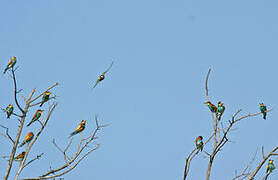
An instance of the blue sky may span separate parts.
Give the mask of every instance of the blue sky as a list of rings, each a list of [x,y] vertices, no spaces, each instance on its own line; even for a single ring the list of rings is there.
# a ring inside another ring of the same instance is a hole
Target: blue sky
[[[196,1],[192,0],[174,1],[167,0],[115,1],[93,1],[85,0],[77,1],[31,0],[26,2],[16,0],[0,2],[0,64],[3,70],[11,56],[18,56],[17,70],[18,84],[26,96],[35,86],[38,93],[56,82],[61,84],[53,93],[59,96],[57,100],[59,104],[47,128],[32,149],[31,156],[44,152],[45,156],[24,170],[21,177],[33,177],[61,164],[64,160],[51,142],[54,136],[60,145],[65,146],[69,134],[83,118],[89,121],[84,132],[89,134],[95,127],[93,120],[94,115],[98,113],[103,122],[112,124],[100,133],[101,148],[83,161],[77,169],[64,177],[66,179],[93,179],[104,180],[113,178],[119,180],[159,179],[163,180],[182,179],[184,169],[185,157],[194,147],[194,138],[200,134],[206,139],[211,133],[212,125],[209,112],[203,103],[205,99],[204,81],[208,68],[212,69],[209,83],[210,95],[213,102],[223,101],[226,107],[222,122],[227,122],[233,113],[243,108],[243,114],[257,112],[259,103],[263,102],[274,109],[265,122],[261,116],[247,119],[241,122],[229,137],[233,140],[217,155],[210,179],[231,179],[236,169],[241,171],[251,159],[256,151],[263,145],[266,153],[276,145],[277,129],[276,96],[278,88],[276,81],[277,74],[278,12],[278,2],[273,0]],[[200,154],[192,163],[189,179],[204,179],[208,162],[204,154]],[[11,80],[7,75],[0,78],[1,88],[0,98],[2,108],[13,101]],[[105,78],[94,90],[92,87],[98,75],[106,69],[113,60],[114,65]],[[6,120],[5,114],[1,113],[0,124],[16,129],[17,123],[15,119]],[[11,147],[7,140],[0,136],[1,156],[10,152]],[[28,129],[23,129],[23,136],[32,129],[35,133],[40,126],[36,123]],[[0,177],[4,176],[7,161],[1,160]],[[30,120],[37,108],[30,109],[26,122]],[[262,159],[259,152],[254,166]],[[278,176],[275,170],[270,179]],[[257,175],[261,178],[265,168]],[[75,145],[80,137],[75,136]],[[210,151],[209,145],[205,150]]]

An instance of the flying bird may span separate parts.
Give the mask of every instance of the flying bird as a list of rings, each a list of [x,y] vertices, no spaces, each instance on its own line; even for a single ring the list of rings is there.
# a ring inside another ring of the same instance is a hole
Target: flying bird
[[[105,75],[110,69],[113,65],[114,62],[112,60],[112,62],[108,69],[101,74],[96,81],[94,87],[92,88],[95,88],[100,81],[104,80],[105,76]]]
[[[225,107],[221,101],[218,102],[217,115],[219,122],[221,118],[223,113],[224,113],[225,109]]]
[[[43,111],[44,110],[38,109],[32,119],[30,123],[26,125],[28,126],[27,127],[31,125],[31,124],[39,119]]]
[[[69,137],[73,137],[72,136],[77,134],[81,132],[85,129],[86,121],[84,120],[82,120],[80,124],[78,126],[74,131],[74,132],[71,133]]]
[[[15,157],[14,158],[15,161],[22,161],[24,159],[25,155],[25,151],[23,151],[23,152],[19,154]]]
[[[7,118],[9,119],[13,112],[14,108],[12,104],[10,104],[10,105],[6,107]]]
[[[263,115],[263,119],[267,120],[266,119],[266,113],[267,109],[265,105],[262,103],[260,105],[260,110]]]
[[[269,160],[269,161],[267,165],[267,169],[266,172],[267,174],[272,172],[275,168],[274,164],[273,163],[274,160],[270,159]]]
[[[209,101],[208,101],[203,104],[206,104],[208,106],[211,112],[216,113],[217,111],[217,107]]]
[[[23,141],[19,146],[20,147],[21,147],[25,144],[30,142],[33,138],[34,136],[33,132],[29,132],[25,137]]]
[[[13,68],[16,63],[16,58],[14,55],[9,61],[9,62],[3,73],[3,74],[7,73],[5,72],[11,68]]]
[[[41,101],[40,107],[46,102],[49,100],[49,97],[51,93],[47,91],[46,91],[43,96],[42,99],[42,103]]]
[[[203,140],[202,142],[203,138],[202,136],[198,136],[195,141],[196,148],[199,150],[199,148],[202,152],[203,148]]]

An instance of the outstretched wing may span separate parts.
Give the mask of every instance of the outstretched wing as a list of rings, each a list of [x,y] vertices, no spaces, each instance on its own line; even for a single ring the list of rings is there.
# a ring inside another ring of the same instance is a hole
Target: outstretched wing
[[[112,61],[111,65],[109,67],[106,71],[103,72],[103,76],[104,75],[110,70],[113,65],[114,61]]]

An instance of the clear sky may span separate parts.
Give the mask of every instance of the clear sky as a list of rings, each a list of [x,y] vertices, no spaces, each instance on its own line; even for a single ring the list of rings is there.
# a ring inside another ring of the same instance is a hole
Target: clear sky
[[[27,94],[36,86],[38,93],[56,82],[62,84],[53,93],[59,96],[57,100],[59,104],[39,141],[34,145],[29,159],[44,151],[44,156],[24,170],[21,177],[32,177],[40,175],[51,167],[55,168],[63,163],[63,158],[51,142],[54,137],[61,146],[66,145],[70,133],[82,119],[88,120],[84,134],[89,134],[95,127],[93,116],[98,113],[102,123],[112,123],[99,134],[100,149],[84,160],[76,169],[63,178],[68,179],[127,180],[173,180],[182,179],[184,170],[185,158],[194,147],[194,139],[200,134],[206,139],[212,132],[212,122],[210,114],[204,103],[205,99],[204,81],[208,69],[212,68],[209,84],[211,98],[214,104],[220,100],[224,102],[226,110],[223,116],[223,123],[227,122],[238,109],[243,109],[242,114],[257,112],[261,102],[274,109],[265,122],[261,116],[247,119],[241,122],[229,137],[233,142],[226,145],[223,151],[218,154],[212,169],[211,180],[233,179],[235,170],[242,170],[252,158],[255,152],[263,145],[266,153],[277,145],[277,96],[278,88],[277,83],[278,1],[274,0],[209,0],[142,0],[138,1],[122,0],[115,1],[109,0],[100,1],[84,0],[77,1],[55,0],[0,1],[0,58],[1,72],[11,56],[18,56],[17,69],[18,87],[24,89],[23,94]],[[208,161],[204,153],[200,153],[192,163],[189,179],[197,180],[205,178]],[[12,82],[8,75],[0,77],[0,91],[1,107],[5,108],[8,104],[13,103]],[[113,60],[114,65],[105,78],[93,91],[92,87],[98,75],[106,69]],[[15,118],[7,120],[4,113],[0,113],[0,124],[16,129],[17,125]],[[1,156],[9,154],[12,147],[5,138],[0,137]],[[31,130],[36,132],[41,125],[37,123],[23,130],[23,136]],[[0,176],[3,177],[6,170],[7,161],[0,160]],[[28,111],[27,122],[31,119],[37,108]],[[261,153],[258,153],[254,166],[261,160]],[[278,174],[275,170],[269,179],[276,179]],[[265,165],[258,175],[258,178],[265,172]],[[80,136],[75,136],[74,140],[75,146]],[[278,164],[278,159],[274,158],[274,163]],[[211,150],[209,145],[205,150]],[[13,168],[18,166],[15,162]]]

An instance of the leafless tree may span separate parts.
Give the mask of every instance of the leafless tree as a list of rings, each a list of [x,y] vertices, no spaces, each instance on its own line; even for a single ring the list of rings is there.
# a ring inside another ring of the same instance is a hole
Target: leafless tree
[[[95,116],[96,127],[94,131],[86,137],[82,137],[77,147],[72,146],[72,138],[68,140],[68,144],[63,150],[59,147],[53,138],[53,148],[57,148],[61,153],[64,158],[64,163],[62,166],[46,171],[44,174],[38,175],[32,178],[22,178],[25,179],[55,179],[56,177],[60,177],[68,173],[74,169],[81,161],[91,153],[99,148],[100,144],[96,142],[97,134],[101,129],[108,125],[100,125],[99,123],[98,116]],[[13,82],[14,87],[13,94],[16,107],[21,113],[12,113],[12,117],[17,117],[19,122],[19,126],[16,137],[12,137],[9,133],[10,128],[2,125],[0,125],[0,135],[8,139],[8,141],[12,144],[12,148],[9,156],[0,156],[0,158],[8,158],[7,170],[3,179],[6,180],[11,176],[11,170],[13,166],[15,155],[22,132],[27,114],[30,110],[30,108],[37,106],[42,103],[40,100],[44,93],[57,87],[59,84],[58,82],[41,92],[35,97],[36,92],[36,88],[33,89],[27,98],[23,95],[22,97],[25,103],[24,107],[18,102],[18,97],[22,90],[18,90],[16,76],[15,72],[17,68],[12,67],[9,72]],[[38,120],[41,125],[41,127],[35,135],[31,142],[28,143],[25,155],[23,159],[20,163],[19,167],[15,175],[14,174],[14,179],[17,180],[24,168],[31,164],[33,162],[40,159],[45,153],[41,153],[34,157],[28,157],[29,153],[32,149],[33,145],[38,141],[41,134],[47,126],[48,121],[50,120],[53,113],[58,104],[57,102],[53,102],[53,103],[49,105],[48,110],[46,116],[42,116],[41,120]],[[76,153],[72,155],[66,152],[69,148],[76,149]],[[58,96],[54,95],[49,99],[54,99]],[[6,108],[1,110],[6,111]],[[28,162],[27,159],[31,159]]]
[[[206,172],[206,180],[209,180],[211,174],[212,166],[217,154],[223,149],[226,144],[226,143],[231,142],[228,137],[231,132],[231,130],[243,120],[252,117],[256,116],[261,115],[261,112],[251,113],[253,114],[248,114],[240,116],[239,115],[242,110],[241,109],[239,110],[233,114],[231,118],[226,125],[222,122],[222,123],[217,119],[216,114],[216,113],[211,112],[212,126],[212,136],[208,138],[204,145],[205,146],[213,140],[213,146],[212,150],[209,151],[211,152],[204,151],[209,160],[208,162],[208,166]],[[254,162],[255,156],[252,160],[240,174],[236,174],[234,178],[232,179],[246,179],[250,180],[254,179],[255,176],[262,166],[270,156],[278,155],[274,152],[278,149],[278,147],[276,147],[266,156],[263,155],[263,159],[261,162],[253,172],[251,172],[251,164]],[[186,180],[188,176],[191,161],[195,158],[198,152],[196,148],[186,157],[185,164],[185,168],[184,173],[183,180]],[[210,101],[208,85],[208,81],[211,70],[210,68],[209,70],[206,77],[205,85],[206,101]],[[267,111],[265,112],[270,112],[272,109]],[[267,178],[268,174],[266,177]]]

